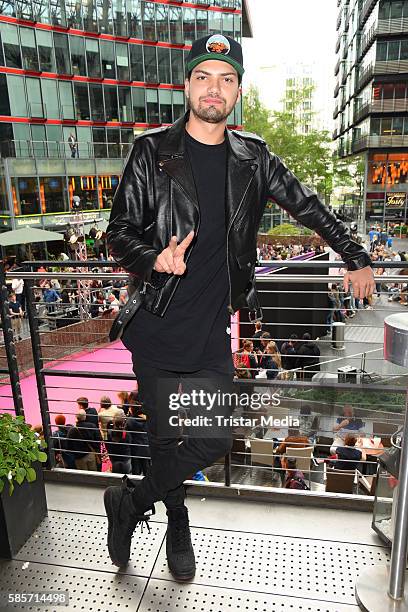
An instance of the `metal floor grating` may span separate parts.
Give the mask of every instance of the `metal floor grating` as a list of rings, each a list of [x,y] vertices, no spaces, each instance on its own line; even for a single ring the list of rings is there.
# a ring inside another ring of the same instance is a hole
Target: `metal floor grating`
[[[81,611],[92,612],[136,612],[141,597],[147,581],[145,578],[99,571],[99,572],[59,567],[36,563],[27,566],[20,561],[0,562],[0,591],[24,591],[28,592],[53,591],[69,591],[69,605],[55,607],[12,604],[0,607],[1,612],[11,612],[17,610],[24,612],[77,612]]]
[[[194,583],[227,588],[241,589],[263,593],[273,593],[288,597],[309,598],[324,601],[355,604],[354,590],[356,578],[367,566],[385,562],[388,558],[387,550],[383,547],[270,535],[250,534],[243,532],[192,528],[193,543],[197,562],[197,570]],[[172,580],[167,567],[165,552],[162,548],[151,577]]]
[[[26,543],[17,555],[15,559],[101,571],[118,571],[117,567],[112,565],[107,550],[107,518],[91,515],[81,515],[64,512],[49,511],[49,516],[44,519],[39,527]],[[134,575],[149,576],[166,532],[166,525],[161,523],[149,521],[150,535],[144,525],[142,533],[140,525],[136,528],[132,541],[132,556],[131,561],[123,573]]]
[[[141,603],[137,612],[228,612],[358,612],[358,606],[343,604],[329,604],[311,600],[256,593],[231,589],[224,589],[193,584],[182,586],[176,583],[163,580],[151,579],[148,584]]]

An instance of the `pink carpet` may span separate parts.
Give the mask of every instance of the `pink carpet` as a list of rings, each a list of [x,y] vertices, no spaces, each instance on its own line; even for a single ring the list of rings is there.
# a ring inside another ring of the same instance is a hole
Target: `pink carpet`
[[[118,403],[117,393],[123,390],[130,391],[137,388],[137,382],[133,380],[94,378],[83,376],[46,376],[47,393],[52,424],[54,424],[56,414],[67,414],[67,423],[75,423],[74,415],[77,411],[76,399],[82,395],[89,399],[90,405],[98,409],[100,398],[104,395],[109,396],[113,404]],[[119,341],[91,351],[83,351],[73,355],[63,361],[47,363],[45,368],[55,370],[65,370],[75,372],[87,372],[132,373],[131,353]],[[33,371],[20,380],[26,421],[34,426],[41,424],[41,416],[35,375]],[[13,407],[10,385],[5,385],[0,388],[0,412],[11,411]],[[231,341],[232,351],[237,350],[239,334],[239,318],[237,314],[231,320]]]

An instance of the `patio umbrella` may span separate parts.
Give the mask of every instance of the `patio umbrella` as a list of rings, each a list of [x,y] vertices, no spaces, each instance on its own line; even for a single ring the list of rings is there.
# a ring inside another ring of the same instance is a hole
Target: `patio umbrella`
[[[15,230],[11,230],[6,232],[0,233],[0,246],[2,247],[33,243],[55,241],[64,241],[64,235],[60,233],[41,229],[27,227]]]

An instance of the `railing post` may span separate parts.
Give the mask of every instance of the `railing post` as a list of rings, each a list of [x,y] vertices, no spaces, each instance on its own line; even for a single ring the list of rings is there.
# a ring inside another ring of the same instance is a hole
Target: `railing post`
[[[0,261],[0,281],[1,285],[0,294],[0,299],[1,319],[9,374],[15,413],[15,414],[24,416],[24,411],[21,392],[18,369],[17,358],[9,308],[8,292],[6,284],[6,280],[4,266],[4,262]]]
[[[35,312],[35,304],[33,300],[33,281],[31,280],[25,280],[24,287],[26,302],[26,309],[28,316],[31,338],[31,342],[34,366],[41,414],[43,428],[44,438],[47,444],[47,454],[48,458],[46,466],[49,469],[54,468],[56,464],[53,449],[52,436],[48,402],[45,379],[43,372],[41,341],[38,325],[38,321]]]

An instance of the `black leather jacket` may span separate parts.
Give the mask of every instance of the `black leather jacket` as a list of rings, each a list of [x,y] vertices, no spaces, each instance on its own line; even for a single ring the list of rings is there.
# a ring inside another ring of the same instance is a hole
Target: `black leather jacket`
[[[168,246],[171,236],[176,234],[180,241],[192,230],[199,233],[200,219],[199,206],[191,168],[185,156],[185,124],[188,119],[188,112],[171,126],[146,131],[137,137],[126,161],[122,177],[114,198],[107,234],[108,244],[113,257],[122,267],[133,275],[135,285],[144,295],[144,308],[163,317],[181,278],[172,274],[159,273],[153,269],[158,254]],[[315,194],[299,182],[276,155],[270,153],[265,142],[254,134],[226,130],[227,148],[226,210],[227,244],[227,259],[230,292],[229,309],[231,313],[247,307],[254,311],[258,306],[254,278],[258,229],[268,198],[272,198],[294,218],[305,226],[316,231],[347,263],[349,271],[369,266],[371,261],[365,250],[351,239],[347,229],[320,201]],[[194,238],[185,255],[186,264],[196,242]],[[258,311],[256,317],[262,317]]]

